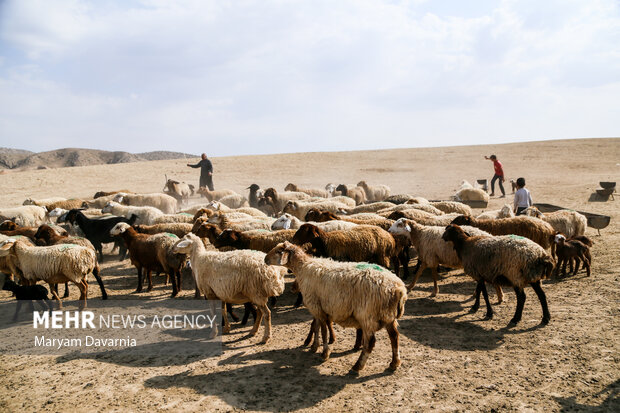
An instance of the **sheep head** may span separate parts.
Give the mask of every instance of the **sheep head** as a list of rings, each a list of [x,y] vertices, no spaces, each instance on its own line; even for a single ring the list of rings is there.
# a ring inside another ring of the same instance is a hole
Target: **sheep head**
[[[320,222],[319,220],[321,215],[321,211],[319,209],[315,208],[311,208],[307,213],[304,218],[305,221],[311,221]]]
[[[299,205],[298,202],[294,201],[290,200],[292,201],[288,201],[286,205],[284,206],[283,211],[284,212],[286,213],[295,211],[299,209]]]
[[[344,184],[340,184],[336,187],[336,191],[338,191],[342,193],[342,195],[346,196],[348,191],[348,189],[346,185]]]
[[[264,259],[265,264],[270,265],[275,265],[286,266],[289,264],[290,258],[291,253],[296,253],[300,248],[287,241],[277,245],[270,251],[266,255]]]
[[[267,198],[272,198],[273,200],[277,200],[277,190],[276,192],[275,188],[271,187],[264,191],[264,197]]]
[[[368,186],[366,182],[362,180],[363,181],[358,182],[357,185],[358,186],[364,188],[368,188]]]
[[[10,231],[15,230],[19,227],[17,225],[14,221],[8,220],[6,220],[1,223],[0,224],[0,231]]]
[[[67,212],[67,210],[60,208],[56,208],[48,212],[49,217],[58,217],[62,215]]]
[[[310,224],[303,224],[293,236],[292,243],[298,245],[302,245],[309,242],[311,243],[316,240],[320,239],[322,231],[314,225]]]
[[[409,220],[408,220],[404,218],[399,218],[399,219],[395,221],[389,229],[388,232],[399,235],[405,235],[409,236],[411,233],[411,227],[409,224]]]
[[[194,221],[204,216],[208,217],[207,218],[213,215],[214,213],[214,211],[207,208],[200,208],[194,215],[193,219]]]
[[[559,233],[555,235],[554,240],[556,244],[560,245],[564,245],[565,241],[566,241],[566,237],[562,234]]]
[[[120,206],[120,204],[114,201],[108,201],[104,207],[102,209],[102,213],[111,213],[113,208]],[[69,219],[68,216],[67,219]]]
[[[458,225],[473,225],[473,219],[471,216],[461,215],[457,217],[451,222],[451,224]]]
[[[110,235],[115,236],[117,236],[127,231],[130,227],[130,225],[124,222],[118,222],[110,231]]]
[[[193,245],[198,239],[194,234],[187,234],[181,239],[175,243],[172,249],[174,253],[181,253],[186,254],[192,251],[191,250]]]
[[[296,185],[292,183],[288,183],[284,189],[286,191],[297,191],[298,189]]]
[[[251,192],[258,191],[260,189],[259,185],[258,185],[254,183],[252,184],[247,188],[245,189],[249,189]]]
[[[8,256],[10,254],[11,250],[17,240],[14,238],[8,238],[0,243],[0,257]]]
[[[34,205],[35,203],[35,201],[31,198],[27,198],[23,203],[22,205]]]
[[[277,219],[274,222],[271,227],[272,230],[285,229],[290,229],[292,223],[292,219],[290,214],[284,213]]]
[[[230,246],[238,248],[238,244],[241,237],[240,232],[230,229],[226,229],[219,234],[215,240],[213,244],[216,248],[222,248],[220,247]]]

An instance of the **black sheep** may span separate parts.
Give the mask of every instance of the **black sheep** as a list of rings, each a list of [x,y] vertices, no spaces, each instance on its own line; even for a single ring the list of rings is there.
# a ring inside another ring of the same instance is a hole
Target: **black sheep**
[[[22,305],[25,301],[29,302],[32,310],[34,311],[34,307],[31,300],[37,300],[45,309],[52,310],[52,305],[48,298],[48,290],[42,285],[21,286],[6,277],[2,289],[4,290],[13,292],[17,301],[17,306],[13,317],[13,321],[17,320],[19,311]]]

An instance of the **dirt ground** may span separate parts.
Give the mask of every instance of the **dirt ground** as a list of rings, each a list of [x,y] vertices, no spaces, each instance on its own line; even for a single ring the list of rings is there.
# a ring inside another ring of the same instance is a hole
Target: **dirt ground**
[[[244,338],[250,328],[234,324],[231,334],[224,337],[224,350],[220,357],[132,357],[130,353],[93,356],[0,356],[0,411],[151,411],[158,410],[255,411],[620,411],[620,253],[620,199],[598,202],[589,200],[599,181],[620,181],[620,139],[594,139],[440,148],[213,158],[216,188],[231,188],[247,195],[246,187],[253,183],[281,189],[289,182],[322,188],[328,182],[356,184],[359,180],[390,185],[393,193],[410,193],[433,199],[448,199],[462,181],[492,177],[492,164],[482,156],[496,153],[509,179],[525,176],[534,200],[611,216],[611,224],[599,235],[590,227],[586,234],[594,239],[592,274],[544,282],[552,318],[549,325],[540,327],[541,309],[534,293],[529,288],[522,321],[516,328],[506,328],[517,303],[513,291],[506,291],[506,302],[495,306],[495,318],[483,321],[484,311],[469,314],[475,284],[459,270],[442,274],[438,298],[430,298],[432,280],[425,276],[409,295],[405,314],[400,321],[402,367],[394,374],[386,371],[391,355],[386,331],[377,333],[377,345],[360,377],[347,375],[358,354],[351,351],[355,331],[336,326],[337,339],[330,359],[323,363],[320,356],[300,347],[309,328],[310,316],[304,308],[293,309],[295,297],[288,286],[273,313],[273,337],[267,345],[258,345],[260,337]],[[161,191],[165,175],[197,184],[198,172],[185,166],[186,160],[175,160],[1,173],[0,207],[20,205],[26,197],[91,197],[96,191],[126,188],[141,192]],[[171,290],[157,277],[152,293],[133,294],[137,278],[128,261],[108,260],[101,271],[110,295],[120,299],[163,299]],[[496,209],[513,198],[507,181],[507,199],[492,198],[488,209]],[[88,299],[100,300],[100,292],[93,282]],[[192,299],[192,291],[184,290],[179,299]],[[0,301],[10,300],[10,295],[2,290]],[[75,287],[71,299],[78,298]]]

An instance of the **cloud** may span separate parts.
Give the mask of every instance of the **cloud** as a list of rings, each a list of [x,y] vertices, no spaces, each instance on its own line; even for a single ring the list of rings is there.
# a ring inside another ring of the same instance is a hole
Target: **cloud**
[[[212,1],[56,2],[5,1],[0,12],[0,135],[2,145],[37,150],[71,146],[137,151],[164,149],[194,151],[207,145],[212,155],[464,144],[506,140],[608,136],[617,136],[617,113],[613,113],[620,80],[620,15],[616,1],[562,2],[485,1],[464,7],[462,2],[389,1],[382,2],[366,0],[333,2],[246,1],[227,3]]]

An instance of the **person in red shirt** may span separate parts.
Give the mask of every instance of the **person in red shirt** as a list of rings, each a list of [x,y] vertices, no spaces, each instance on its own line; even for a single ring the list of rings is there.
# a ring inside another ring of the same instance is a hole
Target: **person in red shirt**
[[[494,196],[494,188],[495,182],[497,179],[502,195],[500,198],[505,198],[505,191],[503,186],[503,182],[505,181],[503,168],[501,163],[497,159],[496,155],[492,155],[489,157],[485,156],[485,159],[493,161],[494,169],[494,175],[491,181],[491,192],[490,196]]]

